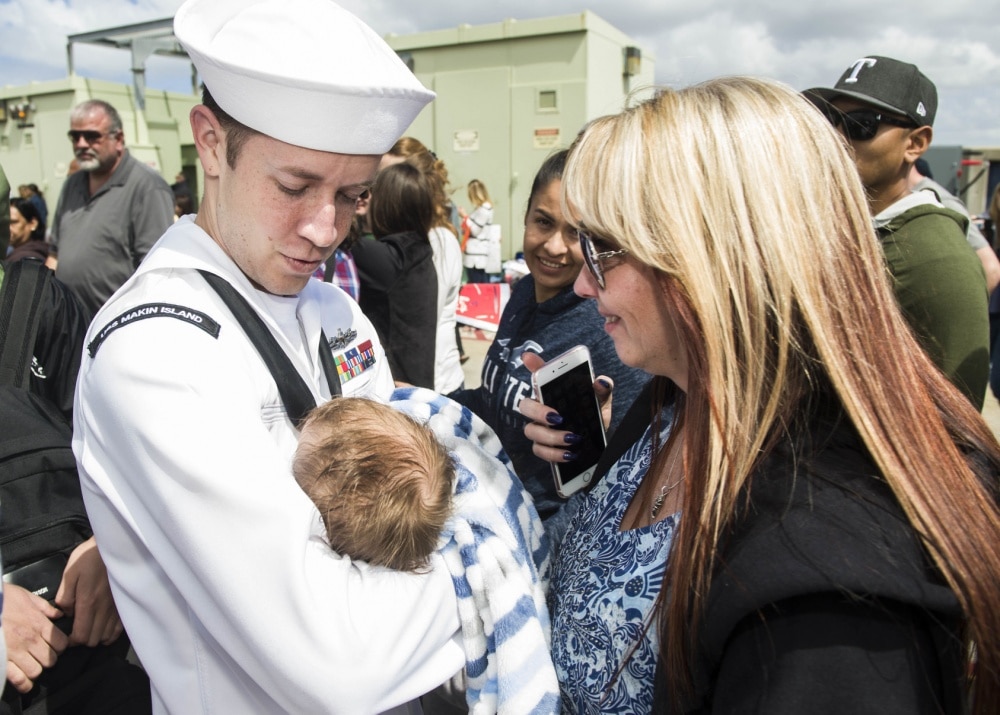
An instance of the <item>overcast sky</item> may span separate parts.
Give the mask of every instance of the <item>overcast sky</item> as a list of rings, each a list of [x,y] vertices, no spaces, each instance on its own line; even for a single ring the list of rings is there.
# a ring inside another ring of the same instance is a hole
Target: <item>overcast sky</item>
[[[405,34],[454,26],[578,13],[588,8],[632,37],[640,47],[656,56],[656,83],[679,87],[722,74],[748,74],[777,78],[798,89],[832,85],[846,67],[861,55],[882,54],[915,63],[938,85],[939,109],[935,126],[935,144],[958,144],[968,147],[1000,145],[1000,0],[912,0],[908,2],[844,0],[821,4],[805,0],[595,0],[588,4],[573,0],[496,0],[491,2],[428,0],[342,0],[342,4],[368,22],[377,32]],[[66,76],[65,36],[172,16],[183,0],[0,0],[0,84],[13,85]],[[131,83],[126,51],[80,46],[74,50],[78,75]],[[147,68],[147,86],[187,92],[191,79],[185,62],[153,57]]]

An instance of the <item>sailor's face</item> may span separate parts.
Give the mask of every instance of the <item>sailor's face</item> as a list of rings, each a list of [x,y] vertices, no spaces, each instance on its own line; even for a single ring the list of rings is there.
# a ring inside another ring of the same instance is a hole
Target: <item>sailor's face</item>
[[[216,208],[216,239],[252,282],[265,291],[278,295],[296,295],[347,235],[359,198],[365,195],[376,171],[380,156],[335,154],[294,146],[257,133],[248,138],[242,146],[235,167],[220,166],[218,200]]]

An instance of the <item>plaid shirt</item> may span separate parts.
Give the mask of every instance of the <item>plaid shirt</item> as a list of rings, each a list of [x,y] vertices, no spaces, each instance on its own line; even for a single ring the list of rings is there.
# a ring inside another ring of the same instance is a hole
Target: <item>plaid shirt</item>
[[[337,249],[334,255],[334,269],[332,274],[327,275],[329,268],[329,262],[318,269],[315,277],[333,283],[349,294],[356,302],[359,298],[360,292],[360,280],[355,262],[351,254]]]

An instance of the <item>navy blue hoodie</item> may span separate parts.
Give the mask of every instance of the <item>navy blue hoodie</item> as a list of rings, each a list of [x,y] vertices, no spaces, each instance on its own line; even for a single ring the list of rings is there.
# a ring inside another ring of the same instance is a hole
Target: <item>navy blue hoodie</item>
[[[539,514],[543,520],[554,514],[565,501],[556,492],[550,465],[532,454],[532,443],[522,433],[527,421],[516,409],[521,399],[532,396],[531,374],[523,364],[520,356],[526,351],[539,354],[546,362],[577,345],[586,345],[590,351],[595,375],[607,375],[614,380],[614,413],[620,420],[650,377],[642,371],[624,366],[618,359],[613,342],[604,329],[604,319],[598,314],[594,301],[577,296],[569,285],[554,297],[541,303],[536,302],[534,280],[529,274],[516,284],[501,318],[495,338],[485,357],[482,373],[482,384],[479,388],[456,391],[449,396],[468,407],[494,429],[513,464],[516,473],[532,496]],[[613,417],[611,430],[618,424]]]

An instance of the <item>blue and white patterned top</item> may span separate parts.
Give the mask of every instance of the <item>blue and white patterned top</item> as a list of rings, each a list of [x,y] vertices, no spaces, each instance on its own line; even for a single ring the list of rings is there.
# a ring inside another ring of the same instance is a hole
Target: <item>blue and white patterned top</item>
[[[643,631],[651,609],[662,585],[664,572],[679,514],[674,514],[650,526],[627,531],[620,531],[621,520],[652,459],[651,427],[642,438],[625,453],[584,500],[567,533],[558,556],[549,596],[552,613],[552,654],[561,688],[563,713],[591,713],[644,714],[651,711],[658,641],[656,624]],[[663,429],[663,441],[669,433],[669,425]],[[624,670],[615,677],[624,662]]]

